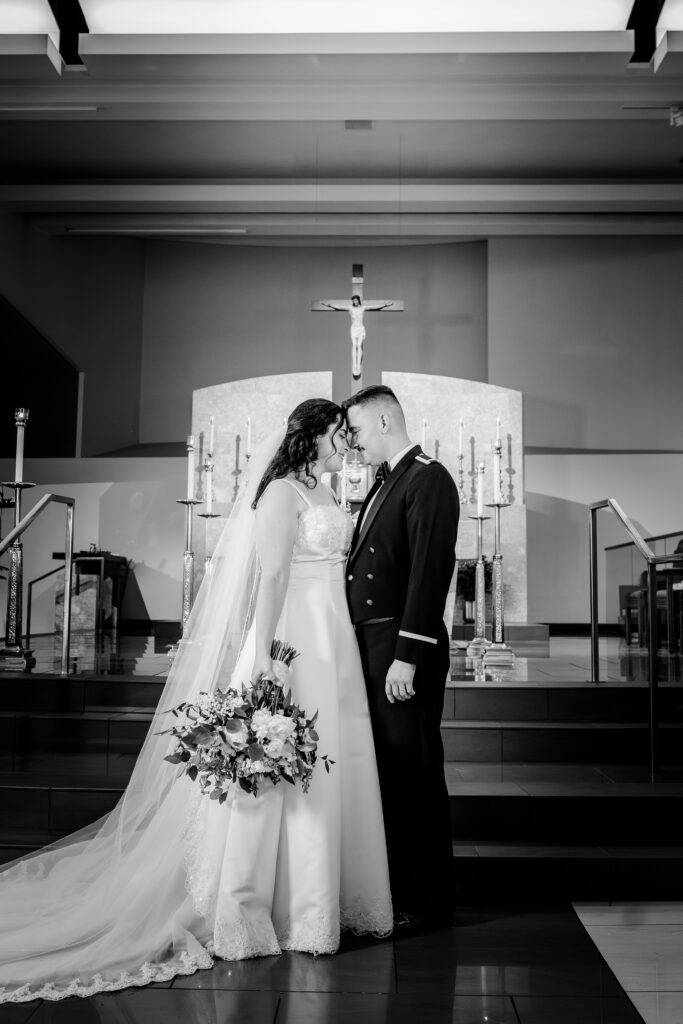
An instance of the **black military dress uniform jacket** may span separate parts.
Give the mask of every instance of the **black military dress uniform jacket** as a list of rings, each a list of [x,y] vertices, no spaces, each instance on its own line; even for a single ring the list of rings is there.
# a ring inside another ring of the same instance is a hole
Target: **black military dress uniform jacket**
[[[460,507],[456,485],[449,472],[439,463],[427,457],[418,444],[406,453],[382,484],[376,482],[367,497],[359,515],[347,563],[347,597],[353,625],[369,619],[391,617],[400,621],[394,658],[419,666],[429,660],[444,632],[443,611],[455,564],[455,548]]]

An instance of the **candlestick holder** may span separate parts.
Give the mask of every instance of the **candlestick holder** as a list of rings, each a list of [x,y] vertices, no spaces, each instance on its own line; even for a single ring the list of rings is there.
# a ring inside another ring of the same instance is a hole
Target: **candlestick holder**
[[[37,665],[32,649],[24,648],[22,644],[23,626],[23,545],[18,539],[9,548],[10,563],[7,584],[7,598],[5,644],[0,650],[0,672],[29,672]],[[35,486],[33,483],[19,482],[3,482],[3,486],[15,489],[15,527],[21,518],[20,500],[21,490]]]
[[[32,650],[22,647],[23,623],[23,544],[17,539],[9,548],[10,560],[7,594],[5,645],[0,651],[0,671],[23,671],[30,672],[36,663]],[[28,409],[18,408],[15,412],[15,423],[17,434],[15,477],[14,481],[3,481],[2,486],[14,490],[14,528],[18,526],[21,520],[22,491],[34,487],[35,483],[23,481],[24,436],[29,414]]]
[[[183,559],[182,604],[182,626],[183,632],[191,611],[194,597],[194,561],[193,540],[193,507],[203,503],[197,499],[177,499],[177,503],[185,506],[185,516],[186,538]]]
[[[220,513],[210,512],[199,512],[198,516],[208,521],[208,520],[222,517]],[[204,561],[204,568],[205,574],[210,574],[211,570],[211,562],[212,556],[209,554],[205,554]]]
[[[469,518],[477,521],[477,558],[475,574],[475,621],[474,636],[466,648],[466,656],[470,658],[480,658],[491,645],[485,634],[485,572],[483,554],[483,523],[491,517],[478,514],[469,516]]]
[[[515,661],[515,655],[511,647],[504,641],[504,599],[503,576],[503,556],[501,551],[500,532],[500,522],[501,508],[508,507],[509,503],[500,499],[486,506],[494,510],[494,548],[492,572],[493,576],[493,605],[492,642],[483,655],[485,666],[512,666]]]
[[[467,504],[468,500],[465,491],[464,468],[464,453],[460,452],[457,456],[458,464],[458,488],[460,504]]]

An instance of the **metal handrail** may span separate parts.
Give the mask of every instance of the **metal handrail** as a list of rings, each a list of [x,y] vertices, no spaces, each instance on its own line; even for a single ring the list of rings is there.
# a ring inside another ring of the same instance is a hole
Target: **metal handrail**
[[[26,646],[30,648],[31,638],[32,613],[33,589],[34,585],[62,571],[64,567],[61,564],[56,567],[41,575],[30,580],[27,587],[26,622],[25,632]]]
[[[598,564],[597,541],[597,511],[607,507],[616,515],[647,563],[648,629],[649,736],[650,772],[654,773],[658,766],[658,710],[657,706],[658,688],[657,662],[658,642],[657,601],[657,566],[666,563],[683,563],[683,554],[656,555],[615,499],[607,498],[591,504],[589,508],[590,587],[591,647],[591,673],[593,682],[599,685]]]
[[[49,493],[44,495],[7,535],[0,543],[0,555],[10,548],[48,505],[54,502],[63,504],[67,506],[64,577],[64,612],[62,648],[61,675],[66,676],[68,672],[71,626],[71,599],[73,548],[74,516],[75,498]]]

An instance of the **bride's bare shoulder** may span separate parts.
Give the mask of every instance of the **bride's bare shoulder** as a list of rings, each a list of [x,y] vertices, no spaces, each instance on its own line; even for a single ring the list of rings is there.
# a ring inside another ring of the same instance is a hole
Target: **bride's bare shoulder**
[[[270,481],[259,500],[257,511],[261,509],[280,509],[285,510],[298,508],[301,501],[301,495],[296,483],[288,477],[281,477]]]

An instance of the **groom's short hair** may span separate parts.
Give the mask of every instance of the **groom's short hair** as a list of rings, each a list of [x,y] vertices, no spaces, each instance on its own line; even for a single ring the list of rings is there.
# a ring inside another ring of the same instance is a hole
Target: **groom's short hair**
[[[342,402],[342,408],[345,414],[349,408],[356,406],[364,406],[370,404],[380,405],[389,403],[393,405],[403,414],[402,408],[392,389],[385,385],[372,385],[362,389]]]

